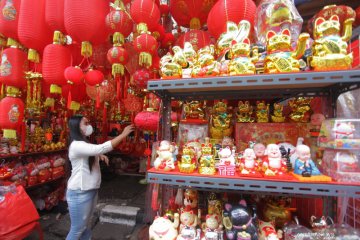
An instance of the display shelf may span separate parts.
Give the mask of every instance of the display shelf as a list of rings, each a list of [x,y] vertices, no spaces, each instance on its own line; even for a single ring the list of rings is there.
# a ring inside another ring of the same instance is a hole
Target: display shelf
[[[360,88],[360,69],[355,70],[318,72],[308,72],[277,74],[265,74],[236,76],[182,79],[150,81],[148,83],[148,90],[152,91],[163,99],[168,98],[172,100],[188,100],[217,99],[221,98],[232,99],[284,99],[297,96],[310,96],[308,97],[321,96],[338,95],[342,93],[353,89]]]
[[[150,183],[173,185],[189,187],[187,186],[209,190],[217,189],[253,192],[285,194],[321,196],[342,196],[360,198],[360,185],[341,184],[336,182],[324,183],[315,183],[283,180],[265,179],[261,178],[257,179],[252,178],[234,177],[208,176],[197,176],[178,173],[175,174],[170,172],[159,172],[154,169],[150,169],[147,174],[147,181]]]
[[[59,180],[64,179],[64,176],[63,176],[53,179],[50,180],[42,183],[38,183],[34,185],[25,187],[26,190],[29,190],[42,186],[56,182]]]
[[[16,154],[0,155],[0,159],[18,158],[25,157],[36,156],[46,154],[54,154],[64,152],[68,150],[66,149],[59,149],[57,150],[52,151],[36,152],[24,153]]]

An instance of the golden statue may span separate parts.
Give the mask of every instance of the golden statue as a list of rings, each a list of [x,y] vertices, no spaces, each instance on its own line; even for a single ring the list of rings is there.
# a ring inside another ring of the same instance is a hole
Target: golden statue
[[[219,75],[220,71],[220,63],[216,61],[214,57],[214,53],[215,49],[214,50],[214,45],[210,45],[203,48],[198,51],[198,56],[199,56],[195,65],[192,70],[191,75],[193,77],[200,77],[215,76]]]
[[[211,175],[215,174],[216,170],[215,165],[215,161],[212,152],[212,145],[209,138],[205,138],[205,142],[206,143],[202,144],[201,151],[202,154],[200,160],[199,173],[202,174],[207,175]]]
[[[271,115],[272,122],[279,123],[281,123],[285,121],[285,117],[283,115],[283,105],[282,105],[278,103],[274,103],[273,108],[274,106],[273,115]]]
[[[244,101],[246,102],[240,101],[238,103],[238,109],[236,113],[237,118],[237,122],[254,122],[254,118],[252,116],[253,111],[253,107],[250,105],[249,101]]]
[[[180,172],[189,173],[193,173],[196,168],[196,162],[195,149],[186,145],[185,145],[182,152],[181,161],[178,165],[179,166],[179,170]]]
[[[174,53],[173,60],[173,62],[178,63],[182,68],[186,68],[188,65],[186,58],[184,54],[183,49],[182,49],[178,46],[174,46],[172,49]]]
[[[305,33],[300,34],[299,37],[296,50],[292,53],[291,46],[291,34],[289,29],[284,29],[279,35],[273,31],[269,31],[267,34],[267,55],[264,61],[264,72],[267,73],[299,72],[300,68],[300,64],[299,60],[303,55],[305,51],[306,46],[306,42],[309,37],[309,34]]]
[[[212,112],[210,122],[210,134],[211,138],[218,139],[223,139],[225,136],[230,137],[232,133],[233,130],[231,124],[232,114],[228,113],[227,104],[224,102],[220,101],[213,105]]]
[[[160,60],[160,75],[162,79],[182,78],[182,67],[177,63],[173,61],[173,56],[169,53],[165,54]]]
[[[187,66],[192,68],[194,64],[197,60],[197,54],[192,45],[190,42],[185,42],[183,52],[188,64],[189,65]]]
[[[257,106],[256,113],[257,118],[257,122],[269,122],[269,104],[265,104],[265,102],[263,101],[258,101],[256,102]]]
[[[352,63],[353,59],[352,53],[348,53],[348,46],[346,42],[350,40],[352,33],[352,24],[354,21],[353,17],[344,21],[343,31],[343,35],[340,37],[340,24],[338,15],[332,15],[329,20],[325,20],[324,18],[320,17],[315,20],[314,33],[314,38],[315,40],[312,46],[313,51],[313,55],[310,60],[310,65],[316,70],[321,71],[342,70],[351,68]]]
[[[310,106],[312,98],[300,97],[298,98],[289,100],[289,102],[288,103],[291,109],[291,113],[289,115],[290,119],[295,122],[301,122],[305,123],[309,122],[311,114],[310,115],[311,107],[312,106]]]
[[[192,122],[196,121],[203,122],[207,122],[205,119],[205,113],[203,108],[203,104],[199,101],[192,101],[185,104],[184,105],[184,120],[181,121],[184,122]]]

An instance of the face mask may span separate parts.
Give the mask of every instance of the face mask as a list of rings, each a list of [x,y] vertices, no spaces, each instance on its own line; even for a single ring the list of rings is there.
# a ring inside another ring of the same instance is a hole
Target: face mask
[[[93,127],[91,125],[87,125],[84,132],[84,128],[83,131],[85,136],[90,136],[93,132]]]

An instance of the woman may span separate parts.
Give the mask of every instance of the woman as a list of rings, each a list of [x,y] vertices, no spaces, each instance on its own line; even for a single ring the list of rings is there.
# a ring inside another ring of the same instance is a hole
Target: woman
[[[104,154],[111,151],[114,148],[134,130],[133,125],[127,126],[120,135],[111,140],[99,145],[89,143],[87,137],[93,133],[93,129],[87,118],[79,115],[69,118],[70,143],[69,150],[69,157],[72,167],[71,175],[68,181],[67,190],[67,199],[71,222],[71,227],[66,239],[68,240],[91,239],[91,228],[90,224],[92,215],[97,202],[97,195],[101,180],[101,175],[99,163],[99,160],[104,161],[108,166],[109,160]]]

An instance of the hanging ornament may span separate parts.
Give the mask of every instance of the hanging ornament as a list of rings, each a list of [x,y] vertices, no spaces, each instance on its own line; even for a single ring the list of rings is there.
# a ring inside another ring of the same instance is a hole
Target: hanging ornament
[[[12,39],[18,40],[18,25],[20,9],[20,4],[21,0],[4,0],[0,2],[0,9],[2,10],[2,14],[0,14],[0,33],[9,38],[14,38]]]
[[[126,111],[133,113],[141,111],[143,106],[143,99],[131,94],[128,94],[126,99],[124,99],[124,104]]]
[[[64,7],[65,1],[63,0],[44,0],[46,1],[45,6],[45,21],[47,25],[50,29],[52,31],[59,31],[63,33],[66,33],[66,31],[64,23]]]
[[[135,116],[134,123],[137,128],[144,131],[150,131],[148,132],[156,133],[158,129],[160,117],[159,114],[159,112],[155,111],[154,110],[149,108],[145,111],[143,111],[139,113]]]
[[[165,33],[164,37],[161,42],[161,47],[167,49],[171,48],[174,45],[175,39],[174,35],[171,33]]]
[[[138,28],[145,25],[146,28],[151,30],[151,31],[155,29],[160,19],[160,12],[158,7],[154,1],[152,0],[134,0],[131,5],[130,13],[132,18],[138,26],[136,27]],[[140,33],[139,30],[138,33]]]
[[[83,83],[75,85],[67,84],[62,87],[62,95],[65,99],[66,97],[68,98],[67,103],[67,108],[72,110],[76,111],[80,109],[80,104],[86,97],[86,85]],[[69,96],[71,96],[70,100],[69,97]]]
[[[149,68],[152,64],[152,55],[154,55],[157,49],[157,42],[155,38],[151,35],[147,33],[143,33],[141,34],[135,38],[133,43],[134,47],[139,54],[139,65],[143,67]],[[146,29],[145,25],[144,27],[143,25],[144,29]],[[147,31],[148,30],[144,31],[147,32]]]
[[[84,75],[84,74],[81,68],[77,66],[76,67],[70,66],[71,67],[67,67],[64,72],[65,79],[67,80],[69,84],[73,84],[77,85],[81,83],[83,83]]]
[[[151,78],[151,74],[149,70],[144,68],[137,70],[133,75],[133,79],[136,86],[137,87],[141,89],[146,89],[147,87],[147,83],[150,78]]]
[[[99,85],[104,79],[104,75],[101,71],[97,70],[90,69],[85,75],[84,79],[85,79],[86,84],[90,85],[91,86]]]
[[[115,97],[114,92],[115,89],[113,81],[105,79],[98,87],[94,86],[87,85],[86,88],[86,93],[89,98],[95,101],[96,101],[97,97],[99,96],[100,103],[106,102],[110,102],[109,103],[113,101]]]
[[[124,38],[125,38],[132,32],[133,28],[133,22],[130,16],[124,9],[119,2],[120,1],[114,1],[116,2],[112,5],[112,9],[106,17],[106,25],[109,30],[109,32],[113,34],[117,32],[121,34],[122,35],[120,39],[122,39],[121,44],[125,43],[124,42]]]

